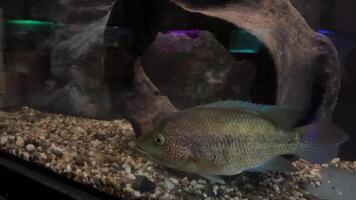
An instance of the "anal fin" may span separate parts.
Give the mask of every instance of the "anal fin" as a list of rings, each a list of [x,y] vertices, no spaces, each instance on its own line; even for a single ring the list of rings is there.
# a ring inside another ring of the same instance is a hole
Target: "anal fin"
[[[201,173],[197,174],[200,175],[200,176],[213,182],[216,182],[220,184],[226,184],[224,180],[218,176],[216,175],[212,175],[202,174]]]
[[[293,166],[291,162],[284,158],[280,156],[278,156],[274,158],[257,167],[246,170],[246,171],[255,172],[273,171],[284,172],[288,172],[297,171],[297,169]]]

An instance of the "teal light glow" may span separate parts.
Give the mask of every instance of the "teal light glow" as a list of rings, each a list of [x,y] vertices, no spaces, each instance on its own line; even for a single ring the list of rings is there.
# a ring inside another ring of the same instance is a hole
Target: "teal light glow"
[[[253,49],[230,49],[229,51],[230,53],[234,53],[249,54],[254,54],[258,53],[258,51]]]
[[[7,25],[8,24],[19,25],[38,26],[55,26],[56,24],[55,22],[45,21],[34,20],[20,19],[14,19],[10,20],[6,20]]]
[[[262,46],[261,42],[255,37],[255,36],[248,32],[243,30],[234,30],[236,31],[232,31],[230,35],[230,39],[229,52],[233,53],[246,54],[257,54]]]

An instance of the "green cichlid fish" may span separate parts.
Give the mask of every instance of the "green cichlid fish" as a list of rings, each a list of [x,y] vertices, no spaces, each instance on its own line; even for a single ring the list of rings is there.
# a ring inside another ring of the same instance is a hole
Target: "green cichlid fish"
[[[276,106],[259,105],[240,101],[222,101],[196,107],[172,114],[164,118],[156,129],[151,132],[140,137],[137,141],[138,150],[152,160],[169,167],[183,171],[198,174],[222,182],[224,182],[213,175],[234,175],[246,170],[259,171],[280,169],[283,162],[281,155],[292,154],[314,163],[323,163],[335,157],[338,151],[339,145],[348,139],[347,135],[335,125],[330,122],[324,121],[316,122],[308,126],[293,128],[301,113],[289,109]]]

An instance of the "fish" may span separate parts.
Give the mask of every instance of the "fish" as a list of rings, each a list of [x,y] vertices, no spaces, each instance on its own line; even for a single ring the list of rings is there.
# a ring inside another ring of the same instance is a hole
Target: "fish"
[[[303,114],[297,110],[275,105],[264,105],[241,101],[227,100],[194,107],[165,116],[152,131],[139,137],[136,142],[136,148],[146,158],[168,167],[185,172],[197,174],[209,179],[223,184],[225,182],[219,176],[230,176],[246,171],[288,171],[291,167],[291,163],[283,158],[282,155],[294,155],[313,163],[324,163],[337,156],[339,145],[348,140],[348,135],[341,129],[329,120],[317,120],[310,124],[300,127],[296,127]]]

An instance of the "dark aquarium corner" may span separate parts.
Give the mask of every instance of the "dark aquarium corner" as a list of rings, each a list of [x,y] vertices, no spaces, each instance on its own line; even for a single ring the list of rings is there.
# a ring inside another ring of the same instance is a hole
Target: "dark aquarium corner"
[[[356,2],[351,0],[102,0],[0,0],[0,200],[34,199],[109,200],[123,199],[196,200],[202,199],[271,200],[354,200],[356,184],[356,12]]]

